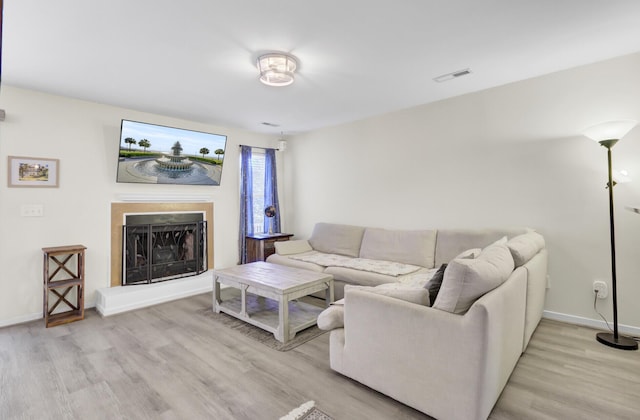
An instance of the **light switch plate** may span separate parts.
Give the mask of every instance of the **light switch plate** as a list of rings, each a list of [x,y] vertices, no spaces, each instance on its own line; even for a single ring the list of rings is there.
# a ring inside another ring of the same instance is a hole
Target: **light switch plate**
[[[44,213],[43,206],[42,204],[23,204],[21,207],[21,216],[24,217],[43,217]]]

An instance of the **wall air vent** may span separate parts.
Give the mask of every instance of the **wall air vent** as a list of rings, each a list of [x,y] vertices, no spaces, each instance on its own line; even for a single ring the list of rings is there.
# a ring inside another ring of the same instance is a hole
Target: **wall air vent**
[[[439,76],[433,79],[435,81],[439,83],[441,83],[447,81],[464,76],[468,75],[472,72],[471,69],[467,68],[450,73]]]
[[[262,122],[261,124],[265,126],[274,127],[279,127],[279,124],[272,123],[268,122]]]

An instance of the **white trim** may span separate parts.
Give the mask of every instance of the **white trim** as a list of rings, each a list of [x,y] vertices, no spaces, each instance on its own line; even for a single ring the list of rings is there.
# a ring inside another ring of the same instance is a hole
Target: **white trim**
[[[23,323],[34,321],[39,319],[43,319],[43,315],[41,311],[37,313],[29,314],[16,317],[4,320],[0,320],[0,328]]]
[[[39,320],[43,320],[43,325],[44,327],[43,312],[38,312],[36,313],[28,314],[4,320],[0,320],[0,328]],[[85,304],[85,309],[92,308],[96,305],[94,303]]]
[[[601,320],[597,320],[583,317],[555,312],[545,310],[543,313],[543,318],[554,320],[571,324],[579,325],[607,331],[609,330],[605,322]],[[620,333],[631,335],[640,336],[640,327],[629,326],[629,325],[618,324],[618,329]],[[613,322],[609,322],[609,325],[613,326]]]
[[[116,197],[123,202],[212,202],[213,200],[211,194],[185,194],[149,193],[140,194],[140,193],[135,194],[131,193],[132,194],[120,194]]]
[[[150,284],[112,287],[96,290],[97,295],[95,307],[98,313],[104,317],[153,305],[213,291],[213,269],[202,274],[194,276]]]

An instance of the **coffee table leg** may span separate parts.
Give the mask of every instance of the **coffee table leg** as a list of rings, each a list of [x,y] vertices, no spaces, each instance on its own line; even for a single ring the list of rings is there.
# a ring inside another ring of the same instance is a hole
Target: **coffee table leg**
[[[213,283],[213,300],[212,304],[214,312],[219,313],[220,313],[220,305],[221,301],[220,298],[220,284],[218,280],[218,277],[214,275]]]
[[[289,319],[288,302],[287,298],[284,296],[279,299],[279,324],[277,329],[274,335],[276,339],[284,344],[289,340]]]
[[[246,291],[248,287],[248,285],[241,284],[241,307],[240,314],[242,317],[249,318],[249,317],[246,310]]]
[[[333,281],[330,281],[326,290],[326,307],[329,307],[330,305],[334,300],[334,285]]]

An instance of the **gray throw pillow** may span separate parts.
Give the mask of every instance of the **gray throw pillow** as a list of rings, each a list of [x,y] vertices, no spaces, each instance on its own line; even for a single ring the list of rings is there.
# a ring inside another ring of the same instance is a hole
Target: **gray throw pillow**
[[[429,291],[429,295],[431,304],[433,304],[435,301],[443,281],[445,269],[446,269],[447,265],[446,263],[443,263],[431,279],[426,283],[424,287]]]

